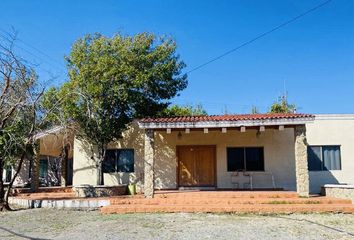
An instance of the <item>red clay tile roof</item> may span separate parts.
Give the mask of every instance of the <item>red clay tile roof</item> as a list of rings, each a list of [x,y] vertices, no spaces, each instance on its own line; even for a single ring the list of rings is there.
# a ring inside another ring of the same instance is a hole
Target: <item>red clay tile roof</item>
[[[203,122],[216,121],[214,122],[221,121],[234,121],[261,120],[284,119],[288,119],[309,118],[313,118],[315,115],[307,114],[303,114],[283,113],[271,113],[267,114],[243,114],[221,115],[199,116],[187,116],[175,117],[153,118],[145,118],[140,120],[141,123],[165,123],[188,122]]]

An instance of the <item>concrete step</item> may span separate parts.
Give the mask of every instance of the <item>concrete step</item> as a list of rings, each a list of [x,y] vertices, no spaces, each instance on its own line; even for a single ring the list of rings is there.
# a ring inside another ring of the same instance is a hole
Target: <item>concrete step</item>
[[[168,204],[160,205],[140,205],[112,205],[101,208],[101,213],[106,214],[111,214],[115,213],[119,214],[134,213],[162,213],[160,212],[169,213],[193,212],[216,213],[289,213],[322,213],[326,212],[345,213],[354,213],[354,206],[350,204],[237,204],[226,206],[213,204],[205,205],[166,205]]]
[[[193,198],[155,198],[151,199],[137,198],[110,198],[110,205],[131,205],[138,204],[153,205],[162,204],[177,205],[186,204],[184,205],[193,204],[218,204],[222,205],[245,204],[308,204],[350,204],[353,202],[351,200],[331,198],[327,197],[301,198],[218,198],[197,197]]]

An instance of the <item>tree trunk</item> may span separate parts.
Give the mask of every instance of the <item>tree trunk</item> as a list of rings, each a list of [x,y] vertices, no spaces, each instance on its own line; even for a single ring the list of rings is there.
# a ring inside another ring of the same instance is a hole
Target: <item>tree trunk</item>
[[[61,167],[61,180],[60,178],[61,187],[66,187],[67,185],[67,173],[68,155],[68,145],[65,145],[62,152]]]
[[[101,182],[103,182],[102,180],[103,176],[101,175],[103,175],[102,168],[102,164],[100,163],[98,163],[97,168],[97,179],[96,183],[97,185],[101,185],[105,184]]]
[[[101,149],[99,151],[99,156],[97,168],[97,185],[104,185],[104,181],[103,164],[104,160],[106,156],[106,148],[105,146],[101,146]]]
[[[22,154],[16,170],[16,171],[9,184],[7,190],[5,194],[4,201],[4,208],[7,210],[12,210],[9,205],[8,200],[8,199],[10,195],[13,184],[15,180],[22,168],[23,163],[26,155],[26,151],[25,150]]]
[[[0,158],[0,211],[2,211],[4,207],[5,200],[4,196],[5,198],[5,192],[3,179],[4,167],[4,162],[2,158]]]
[[[32,162],[31,181],[31,191],[34,192],[38,191],[40,183],[39,182],[39,170],[40,172],[39,166],[40,168],[39,156],[40,152],[39,147],[39,143],[36,143],[33,149],[33,154],[31,157]]]

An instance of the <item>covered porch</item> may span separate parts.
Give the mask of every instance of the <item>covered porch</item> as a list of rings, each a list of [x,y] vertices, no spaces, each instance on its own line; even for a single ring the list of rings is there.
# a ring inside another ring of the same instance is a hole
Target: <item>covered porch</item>
[[[143,119],[138,122],[139,127],[144,130],[144,144],[143,189],[145,197],[153,199],[155,189],[181,189],[188,190],[192,189],[207,190],[282,190],[295,191],[301,196],[309,196],[309,180],[307,162],[306,124],[311,123],[314,119],[313,115],[301,114],[253,114],[251,115],[236,115],[208,116]]]
[[[37,148],[35,154],[31,160],[30,178],[31,178],[30,185],[31,191],[36,191],[40,188],[59,186],[65,188],[72,185],[73,171],[73,142],[74,136],[70,130],[61,126],[59,126],[40,133],[36,135],[37,143]]]
[[[67,186],[71,186],[73,177],[73,135],[68,130],[58,126],[39,133],[35,136],[36,140],[36,147],[34,153],[28,155],[23,164],[21,170],[18,174],[14,182],[15,191],[32,192],[44,192],[47,187],[49,192],[60,187],[62,187],[64,191]],[[11,179],[15,171],[11,171]]]

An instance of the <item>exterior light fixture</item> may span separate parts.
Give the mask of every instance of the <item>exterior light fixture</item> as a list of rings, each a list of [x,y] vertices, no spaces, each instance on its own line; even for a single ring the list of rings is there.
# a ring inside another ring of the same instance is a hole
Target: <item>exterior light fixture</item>
[[[182,138],[182,134],[180,130],[177,135],[177,138],[180,140]]]

